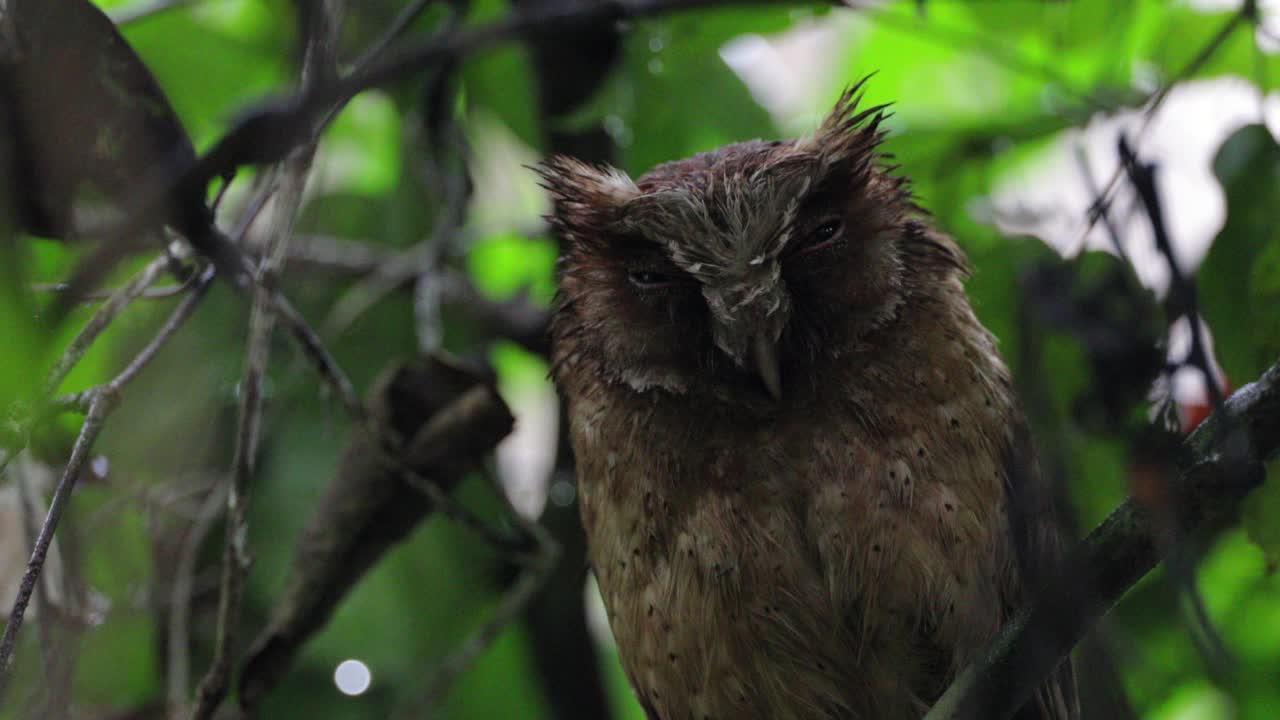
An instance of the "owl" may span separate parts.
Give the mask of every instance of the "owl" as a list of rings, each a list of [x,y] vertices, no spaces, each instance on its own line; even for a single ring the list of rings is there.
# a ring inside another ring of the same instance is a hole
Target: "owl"
[[[1048,497],[1030,453],[1025,426],[993,337],[977,320],[965,294],[968,262],[954,240],[934,229],[882,152],[884,106],[861,109],[861,82],[846,92],[815,133],[799,140],[743,142],[659,166],[635,180],[617,169],[554,157],[538,169],[555,206],[549,219],[563,246],[552,326],[552,373],[567,407],[589,555],[625,671],[649,720],[916,720],[1019,607],[1056,554]],[[1044,685],[1017,717],[1027,720],[1066,720],[1079,714],[1069,664]]]

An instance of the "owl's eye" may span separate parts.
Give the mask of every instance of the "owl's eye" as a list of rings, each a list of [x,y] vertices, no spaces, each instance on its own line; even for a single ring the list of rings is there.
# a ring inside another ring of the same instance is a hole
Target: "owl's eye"
[[[837,244],[843,237],[843,226],[839,220],[832,219],[825,222],[815,228],[808,237],[804,246],[800,250],[800,254],[809,254],[830,248]]]
[[[672,276],[659,272],[647,270],[634,270],[629,272],[628,277],[629,281],[636,287],[643,290],[653,290],[668,287],[674,283],[674,279]]]

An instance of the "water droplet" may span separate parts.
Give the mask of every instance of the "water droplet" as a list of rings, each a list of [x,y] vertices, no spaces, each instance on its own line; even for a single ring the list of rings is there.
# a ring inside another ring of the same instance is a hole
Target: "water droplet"
[[[655,58],[648,61],[647,67],[650,73],[656,75],[661,73],[664,68],[664,63],[659,59]]]
[[[661,52],[664,48],[665,44],[662,38],[658,36],[654,36],[649,39],[648,46],[651,51],[655,53]]]

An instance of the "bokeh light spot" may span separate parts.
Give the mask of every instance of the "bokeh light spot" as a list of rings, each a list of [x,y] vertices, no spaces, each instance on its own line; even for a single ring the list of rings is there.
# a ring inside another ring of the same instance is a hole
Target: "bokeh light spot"
[[[371,672],[366,664],[358,660],[349,659],[340,663],[334,671],[334,682],[339,691],[348,696],[358,696],[367,691],[371,684]]]

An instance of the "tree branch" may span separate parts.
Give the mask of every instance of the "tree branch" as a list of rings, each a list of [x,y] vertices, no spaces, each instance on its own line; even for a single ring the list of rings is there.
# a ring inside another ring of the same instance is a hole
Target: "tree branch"
[[[142,295],[155,281],[168,265],[168,257],[162,254],[151,262],[108,298],[70,343],[51,370],[45,382],[45,393],[50,394],[56,392],[58,387],[84,355],[96,339],[121,312],[134,300]]]
[[[545,356],[549,351],[549,310],[520,294],[505,300],[494,300],[484,295],[463,272],[448,267],[427,274],[423,281],[435,284],[440,294],[442,305],[458,307],[479,329],[482,334],[512,341],[530,352]],[[397,289],[409,288],[417,276],[423,263],[422,257],[432,252],[427,240],[406,250],[396,251],[377,246],[369,242],[322,236],[300,236],[290,245],[288,262],[344,275],[364,275],[377,276],[375,282],[388,285],[394,283]]]
[[[529,545],[498,534],[465,511],[449,493],[510,430],[514,419],[490,382],[439,358],[429,357],[418,361],[397,363],[382,373],[368,394],[369,418],[380,431],[371,434],[363,424],[352,428],[333,477],[297,543],[296,555],[283,592],[275,601],[273,615],[248,654],[240,680],[240,703],[250,712],[288,672],[299,647],[326,623],[349,589],[394,546],[433,512],[440,511],[461,524],[477,530],[505,551],[528,553]]]
[[[4,696],[16,640],[33,589],[41,574],[50,544],[91,448],[107,417],[117,404],[122,389],[138,375],[192,313],[204,296],[214,277],[215,268],[209,267],[201,275],[192,291],[169,316],[153,338],[120,373],[109,382],[69,397],[54,399],[53,407],[84,409],[87,414],[34,545],[32,555],[0,642],[0,701]],[[29,422],[34,424],[44,416],[42,411]],[[0,464],[1,469],[12,455],[8,455]],[[138,289],[137,285],[131,282],[126,288]],[[64,368],[63,373],[74,365],[74,361]],[[120,308],[110,311],[113,318]]]
[[[517,523],[524,535],[534,541],[536,550],[513,587],[505,594],[490,618],[439,665],[425,684],[425,690],[416,709],[417,716],[429,717],[444,699],[456,680],[493,642],[504,628],[525,611],[556,570],[561,548],[544,527],[520,514],[511,504],[501,484],[496,477],[489,473],[490,486],[504,504],[507,514]]]
[[[301,205],[316,148],[315,138],[292,151],[282,167],[271,231],[252,283],[252,304],[244,370],[240,387],[241,401],[230,485],[227,492],[227,519],[214,660],[199,686],[192,716],[194,720],[210,719],[225,696],[230,683],[245,581],[251,561],[248,548],[248,503],[251,481],[254,476],[263,408],[262,388],[268,364],[270,343],[281,304],[273,297]],[[332,2],[309,3],[298,0],[299,23],[305,38],[302,82],[304,87],[328,86],[336,72],[333,53],[338,29],[339,4]]]
[[[115,393],[99,393],[94,396],[73,448],[71,456],[63,472],[36,540],[3,634],[0,638],[0,700],[6,689],[18,631],[22,626],[24,615],[42,571],[54,535],[92,447],[117,399]]]
[[[926,716],[924,720],[1005,720],[1013,715],[1091,627],[1137,582],[1173,550],[1177,538],[1211,535],[1234,521],[1241,500],[1264,480],[1263,464],[1280,452],[1280,364],[1275,364],[1255,382],[1238,390],[1185,441],[1181,475],[1172,485],[1175,528],[1163,521],[1167,511],[1148,508],[1131,496],[1080,544],[1066,564],[1064,571],[1042,590],[1035,603],[1013,619],[980,657],[964,670]]]

